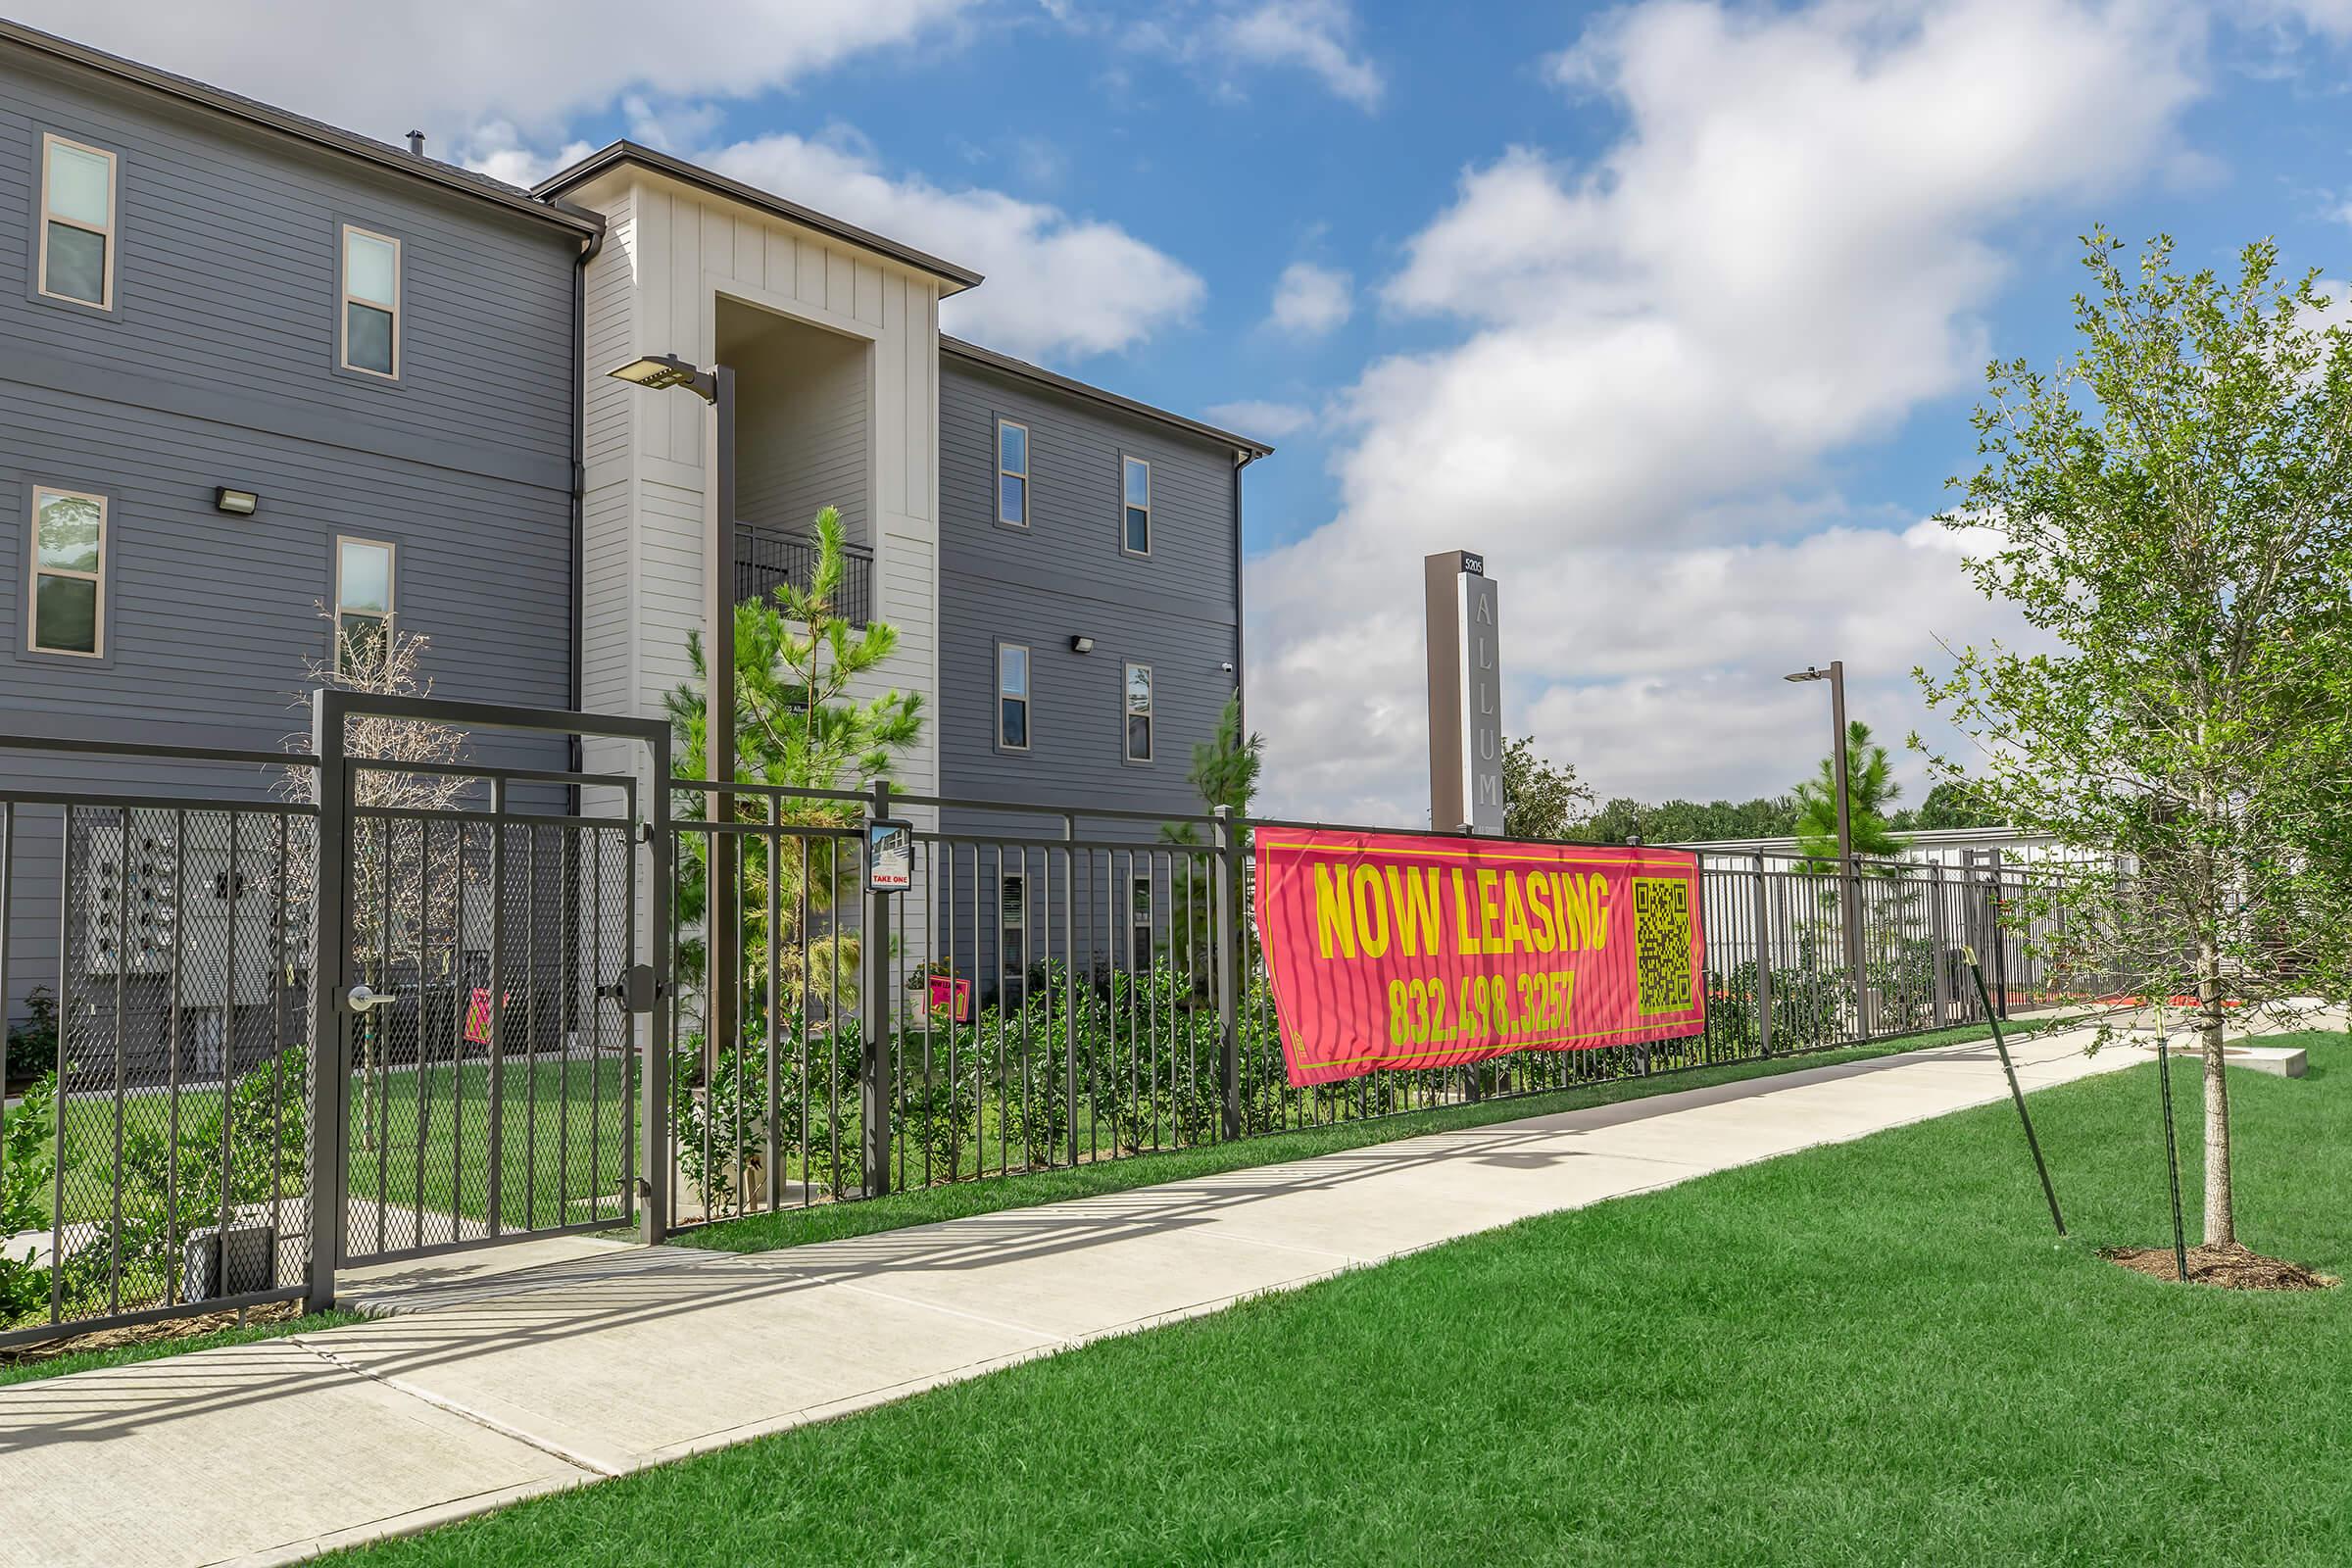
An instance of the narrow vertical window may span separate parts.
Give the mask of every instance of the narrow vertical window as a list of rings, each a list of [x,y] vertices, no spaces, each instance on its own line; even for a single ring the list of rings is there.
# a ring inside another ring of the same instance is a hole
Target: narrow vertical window
[[[107,506],[105,497],[36,487],[33,492],[33,575],[27,648],[34,651],[96,658],[104,652],[104,580]]]
[[[394,604],[395,549],[391,544],[349,538],[338,539],[335,616],[336,667],[342,673],[364,675],[379,667],[383,660]]]
[[[1000,897],[1000,952],[1002,975],[1006,982],[1017,984],[1025,974],[1027,965],[1026,941],[1028,926],[1026,915],[1026,879],[1024,871],[1007,871],[1002,875]]]
[[[1122,548],[1127,554],[1150,555],[1152,546],[1151,464],[1147,461],[1130,457],[1123,459],[1123,488],[1124,510]]]
[[[1027,426],[1000,419],[998,426],[999,479],[999,520],[1005,525],[1025,527],[1029,525],[1029,434]]]
[[[1136,875],[1131,878],[1131,911],[1130,956],[1131,967],[1138,972],[1150,969],[1152,963],[1154,944],[1153,893],[1152,878],[1148,875]]]
[[[348,368],[394,379],[399,376],[402,252],[400,240],[348,225],[342,227],[341,365]]]
[[[1027,750],[1029,745],[1030,674],[1030,650],[1022,645],[1001,644],[998,649],[998,745],[1006,750]]]
[[[43,139],[42,227],[38,290],[42,295],[112,310],[116,238],[117,161],[114,154],[46,134]]]
[[[1125,670],[1125,755],[1128,761],[1147,762],[1152,760],[1153,748],[1152,672],[1148,664],[1128,663]]]

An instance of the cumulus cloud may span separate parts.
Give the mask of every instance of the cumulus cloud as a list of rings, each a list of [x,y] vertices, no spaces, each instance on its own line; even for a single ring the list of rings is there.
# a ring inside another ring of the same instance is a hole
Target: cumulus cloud
[[[1262,65],[1298,67],[1315,75],[1336,95],[1367,110],[1377,107],[1386,88],[1380,70],[1356,46],[1357,20],[1345,0],[1265,0],[1228,14],[1217,25],[1220,50],[1235,60]]]
[[[1988,347],[1978,316],[2003,281],[2002,225],[2049,202],[2099,194],[2164,165],[2180,109],[2198,93],[2199,24],[2150,0],[1966,0],[1926,11],[1903,0],[1825,0],[1788,12],[1662,0],[1612,14],[1550,66],[1565,88],[1600,94],[1623,112],[1623,135],[1587,167],[1524,146],[1464,172],[1454,202],[1415,235],[1379,294],[1387,312],[1456,328],[1451,345],[1375,362],[1338,403],[1340,512],[1324,528],[1252,564],[1250,698],[1259,712],[1280,712],[1268,775],[1280,809],[1417,821],[1426,804],[1419,558],[1442,548],[1479,548],[1502,580],[1509,718],[1606,791],[1665,795],[1781,788],[1810,767],[1826,724],[1778,674],[1809,660],[1843,657],[1857,672],[1857,711],[1898,736],[1918,715],[1900,677],[1936,654],[1935,634],[1983,638],[2009,624],[1962,582],[1940,530],[1903,533],[1811,521],[1785,535],[1754,537],[1758,515],[1815,513],[1830,456],[1890,431],[1922,402],[1965,387]]]
[[[1288,265],[1279,276],[1273,293],[1269,323],[1278,330],[1294,336],[1308,338],[1323,336],[1347,322],[1353,311],[1353,280],[1348,272],[1305,262]]]
[[[656,15],[636,0],[571,0],[561,8],[426,0],[364,7],[292,0],[18,0],[11,13],[22,22],[265,99],[388,140],[422,127],[439,148],[473,157],[475,132],[501,121],[536,142],[559,138],[576,114],[602,109],[632,91],[662,98],[742,97],[781,87],[859,54],[927,37],[949,24],[975,0],[706,0],[683,13]]]
[[[702,155],[700,161],[748,183],[981,270],[988,281],[943,304],[943,326],[1021,357],[1082,356],[1121,351],[1193,315],[1206,291],[1200,276],[1180,262],[1111,222],[1072,216],[1055,207],[982,188],[946,188],[918,175],[892,175],[861,151],[785,133],[736,143]]]

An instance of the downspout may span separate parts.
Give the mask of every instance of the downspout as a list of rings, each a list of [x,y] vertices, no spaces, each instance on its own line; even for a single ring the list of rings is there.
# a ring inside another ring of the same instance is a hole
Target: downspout
[[[1235,670],[1234,675],[1239,732],[1245,738],[1249,732],[1244,696],[1246,617],[1244,596],[1244,556],[1242,483],[1243,470],[1259,456],[1245,449],[1235,449],[1232,474],[1232,504],[1234,538]]]
[[[607,234],[601,225],[589,238],[576,258],[571,319],[571,390],[572,410],[570,486],[569,593],[568,615],[569,667],[568,707],[575,712],[581,710],[584,698],[584,649],[581,642],[584,624],[585,276],[588,266],[601,253]],[[583,765],[583,742],[576,732],[568,739],[569,770],[579,772]],[[575,785],[573,811],[578,811]]]

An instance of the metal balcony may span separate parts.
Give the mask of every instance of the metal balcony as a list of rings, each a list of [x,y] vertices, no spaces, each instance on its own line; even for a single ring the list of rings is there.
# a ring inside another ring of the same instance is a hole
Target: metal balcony
[[[739,523],[737,529],[736,594],[738,602],[768,596],[779,584],[787,582],[806,589],[819,561],[816,539],[808,535]],[[872,612],[873,555],[871,549],[844,544],[844,574],[833,603],[833,612],[857,627],[867,624]]]

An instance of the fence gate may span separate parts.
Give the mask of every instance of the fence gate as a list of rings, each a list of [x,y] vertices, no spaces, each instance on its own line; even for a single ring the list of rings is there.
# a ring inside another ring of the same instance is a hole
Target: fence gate
[[[316,1038],[334,1043],[333,1067],[320,1063],[318,1126],[339,1143],[322,1164],[341,1200],[322,1204],[319,1255],[349,1265],[631,1223],[637,1212],[641,1074],[657,986],[642,862],[656,853],[646,817],[661,808],[633,769],[602,773],[487,764],[476,760],[482,743],[576,734],[642,743],[655,779],[667,770],[666,739],[658,724],[416,699],[322,692],[317,717],[322,799],[318,914],[325,950],[317,1004]]]

